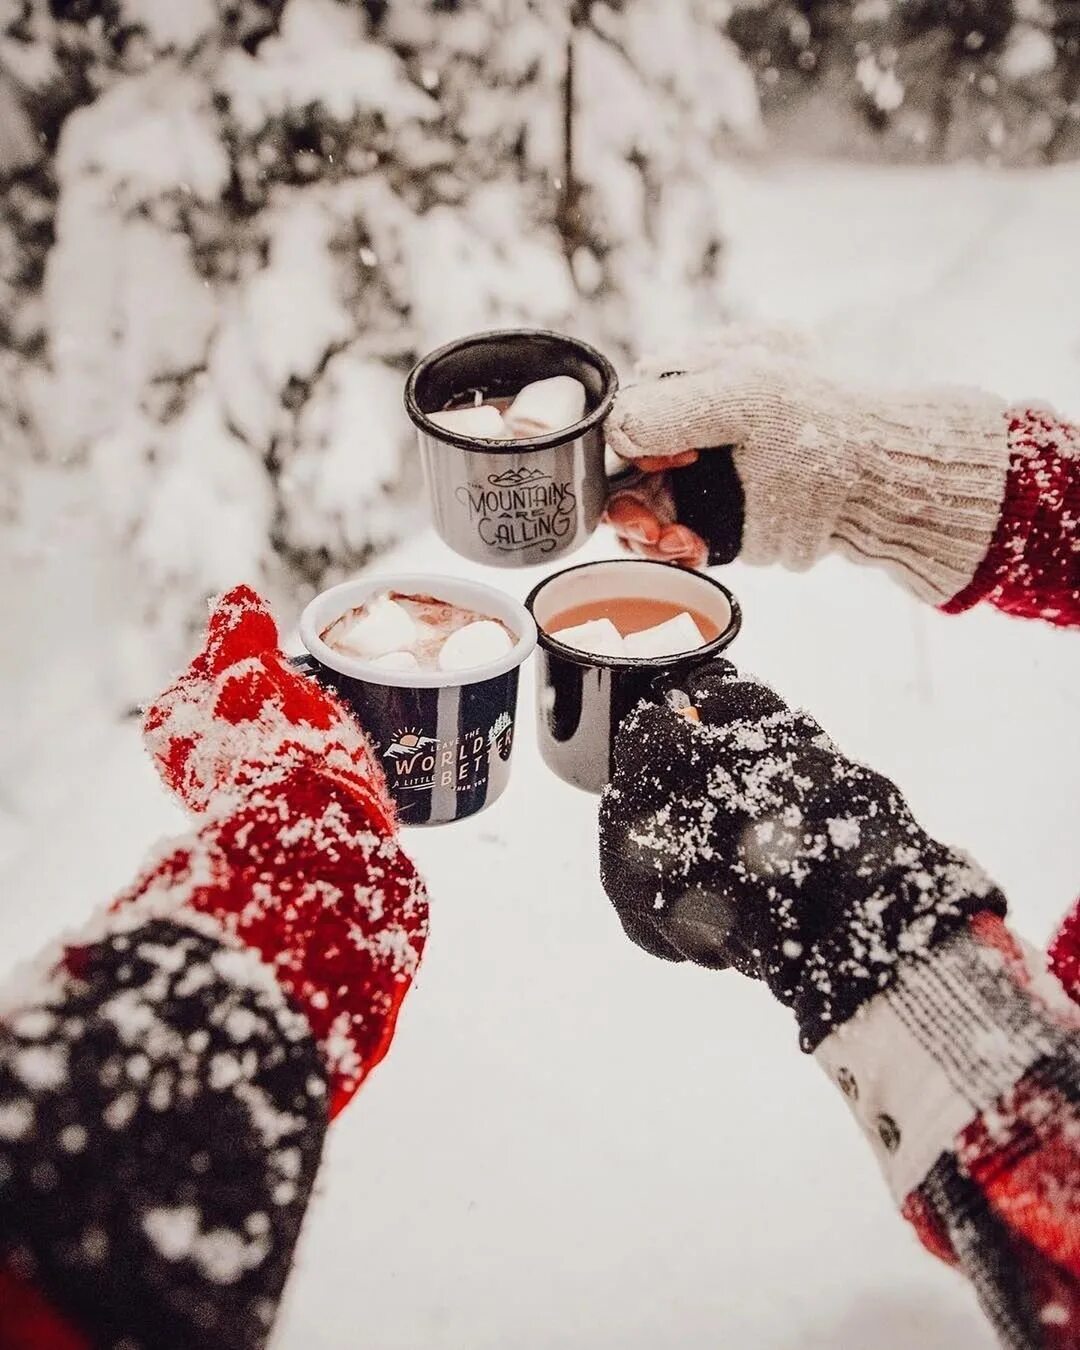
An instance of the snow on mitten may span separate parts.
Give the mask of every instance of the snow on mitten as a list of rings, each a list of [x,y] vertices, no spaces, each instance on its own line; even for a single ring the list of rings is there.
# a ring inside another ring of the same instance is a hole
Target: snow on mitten
[[[998,521],[1009,461],[1008,427],[1003,404],[985,394],[956,390],[872,394],[844,388],[817,374],[791,340],[735,328],[697,350],[642,364],[639,382],[621,390],[605,428],[611,448],[627,460],[662,460],[698,450],[706,451],[692,467],[646,479],[609,502],[609,513],[624,494],[640,499],[661,522],[678,521],[706,541],[712,562],[727,562],[737,555],[752,563],[779,563],[801,571],[831,550],[885,567],[921,597],[940,605],[969,585],[989,546]]]
[[[796,1014],[803,1048],[810,1050],[894,979],[899,964],[920,958],[980,911],[1004,914],[1005,901],[986,876],[966,858],[931,839],[914,820],[901,794],[890,781],[843,756],[811,717],[790,709],[773,690],[720,660],[692,675],[685,690],[701,721],[692,721],[665,703],[641,705],[622,727],[616,743],[615,772],[601,802],[601,864],[604,884],[630,937],[656,955],[722,969],[728,965],[762,981]]]
[[[427,908],[422,885],[394,835],[393,809],[376,756],[355,721],[332,695],[292,668],[278,648],[277,629],[263,601],[246,587],[237,587],[215,604],[203,652],[146,712],[145,737],[164,780],[204,820],[200,833],[144,876],[127,899],[151,905],[163,890],[174,905],[182,876],[186,906],[213,916],[232,935],[261,954],[292,1001],[302,1009],[326,1055],[332,1081],[332,1114],[341,1108],[389,1047],[398,1009],[411,981],[426,936]]]
[[[205,649],[147,713],[147,738],[165,779],[198,814],[198,830],[167,844],[129,893],[0,996],[0,1348],[122,1346],[135,1350],[264,1350],[320,1162],[327,1123],[386,1052],[424,943],[428,914],[422,885],[394,837],[392,811],[375,760],[361,732],[332,698],[290,668],[277,648],[277,631],[261,599],[239,587],[214,608]]]
[[[247,586],[238,586],[214,603],[204,647],[187,668],[147,709],[143,736],[164,781],[193,812],[225,808],[236,791],[248,791],[261,775],[278,778],[289,766],[316,761],[364,797],[380,830],[390,830],[394,811],[378,761],[357,723],[335,698],[293,668],[279,648],[278,629],[264,601]]]
[[[773,691],[719,661],[691,678],[683,691],[698,709],[696,724],[665,703],[642,705],[619,733],[614,777],[601,806],[601,860],[604,883],[631,937],[659,956],[740,970],[763,981],[796,1014],[802,1042],[843,1095],[881,1168],[894,1200],[931,1252],[964,1271],[1003,1345],[1062,1350],[1080,1344],[1080,1226],[1077,1221],[1079,1055],[1077,1007],[1003,923],[1004,899],[977,867],[925,835],[892,783],[843,757],[812,719],[788,708]],[[1075,932],[1059,940],[1059,970],[1075,950]]]

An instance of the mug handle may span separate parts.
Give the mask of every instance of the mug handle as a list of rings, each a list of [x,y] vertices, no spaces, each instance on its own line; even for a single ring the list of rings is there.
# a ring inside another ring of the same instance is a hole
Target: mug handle
[[[288,665],[299,673],[310,677],[323,687],[332,692],[340,694],[340,690],[334,678],[334,673],[324,666],[309,653],[305,652],[299,655],[286,657]]]

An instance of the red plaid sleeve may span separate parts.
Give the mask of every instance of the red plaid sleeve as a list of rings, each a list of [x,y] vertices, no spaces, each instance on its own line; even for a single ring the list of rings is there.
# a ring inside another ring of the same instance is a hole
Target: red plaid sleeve
[[[1025,1350],[1063,1350],[1080,1345],[1080,1020],[1057,980],[1048,975],[995,916],[983,915],[928,959],[909,964],[894,985],[820,1046],[817,1056],[845,1094],[877,1154],[898,1205],[928,1250],[964,1272],[1003,1344]]]

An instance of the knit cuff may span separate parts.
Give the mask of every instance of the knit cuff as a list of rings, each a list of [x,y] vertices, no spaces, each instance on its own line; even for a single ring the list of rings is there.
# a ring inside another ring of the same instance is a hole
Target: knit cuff
[[[1020,1080],[1033,1064],[1059,1053],[1071,1035],[1068,1024],[1076,1012],[1054,980],[1045,974],[1035,975],[1033,963],[998,920],[981,916],[971,927],[937,949],[931,959],[905,965],[894,983],[818,1046],[814,1056],[841,1089],[872,1146],[898,1204],[921,1183],[941,1153],[954,1147],[962,1130]]]
[[[871,416],[855,413],[845,430],[858,467],[857,479],[839,511],[830,541],[837,550],[858,560],[883,566],[923,600],[942,605],[969,584],[987,553],[1000,516],[1010,455],[1001,404],[987,396],[951,396],[946,400],[927,397],[895,398],[879,406]]]

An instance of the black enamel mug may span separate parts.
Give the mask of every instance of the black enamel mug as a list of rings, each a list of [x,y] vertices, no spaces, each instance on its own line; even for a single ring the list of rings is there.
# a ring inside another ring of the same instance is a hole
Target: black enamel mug
[[[428,574],[395,574],[345,582],[319,594],[307,605],[300,619],[300,634],[308,655],[297,662],[298,666],[337,692],[375,746],[403,825],[446,824],[474,814],[495,802],[507,785],[514,737],[519,670],[536,645],[536,626],[524,607],[505,593],[478,583]],[[334,650],[320,636],[339,617],[390,589],[402,594],[431,596],[504,623],[517,640],[509,653],[485,665],[460,671],[386,669]]]
[[[741,610],[731,591],[709,576],[664,563],[629,559],[589,563],[561,570],[536,585],[525,602],[538,627],[537,716],[539,745],[544,762],[564,781],[591,792],[600,792],[611,777],[614,733],[628,713],[662,681],[665,685],[711,660],[727,648],[741,628]],[[568,646],[546,631],[554,619],[577,606],[615,599],[661,600],[703,615],[718,628],[718,636],[694,650],[676,655],[637,658],[594,655]]]
[[[619,384],[613,366],[602,354],[578,339],[538,329],[513,329],[481,333],[455,341],[424,357],[411,372],[405,388],[405,408],[416,427],[435,528],[443,541],[465,558],[494,567],[526,567],[553,561],[575,550],[591,536],[603,512],[610,486],[605,473],[604,424]],[[491,440],[450,431],[429,417],[480,392],[485,398],[511,397],[530,382],[562,375],[576,377],[586,389],[586,411],[581,420],[563,429],[524,439]]]

